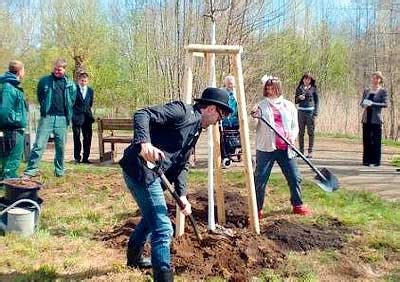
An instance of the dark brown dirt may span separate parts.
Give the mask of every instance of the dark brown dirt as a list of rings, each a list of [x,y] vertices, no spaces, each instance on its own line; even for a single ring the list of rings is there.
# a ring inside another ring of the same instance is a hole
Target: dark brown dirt
[[[318,249],[322,250],[330,248],[335,249],[341,249],[346,243],[346,234],[350,232],[336,219],[324,218],[324,223],[301,223],[296,216],[282,217],[272,216],[261,221],[261,234],[256,236],[248,226],[247,213],[247,199],[236,192],[225,192],[226,206],[230,208],[227,211],[227,223],[224,227],[229,229],[235,234],[231,237],[223,234],[213,234],[207,231],[207,192],[199,192],[190,195],[194,215],[203,238],[202,243],[198,242],[190,226],[186,226],[185,235],[179,238],[175,238],[172,244],[172,262],[176,272],[181,275],[198,279],[214,276],[223,277],[231,281],[245,281],[248,277],[259,274],[263,270],[269,268],[276,269],[285,262],[288,251],[305,252]],[[126,248],[127,241],[130,234],[140,220],[140,215],[138,213],[110,232],[103,232],[96,235],[97,239],[103,240],[110,248]],[[175,206],[169,205],[171,212],[171,219],[174,224]],[[149,252],[148,245],[145,252]]]
[[[325,226],[314,223],[310,225],[308,225],[292,222],[285,219],[278,219],[269,224],[262,233],[268,238],[276,242],[282,249],[294,251],[303,251],[305,252],[317,249],[322,250],[330,248],[339,249],[343,247],[347,240],[342,235],[348,232],[348,229],[343,226],[338,220],[332,219],[329,226]]]

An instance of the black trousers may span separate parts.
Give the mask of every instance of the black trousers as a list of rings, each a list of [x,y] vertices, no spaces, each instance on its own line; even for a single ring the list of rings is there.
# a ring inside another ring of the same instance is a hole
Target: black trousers
[[[308,139],[308,153],[312,153],[313,151],[315,135],[315,116],[313,115],[313,111],[305,111],[299,110],[298,113],[299,135],[299,149],[301,153],[304,153],[304,141],[305,131],[307,127]]]
[[[82,125],[78,125],[74,124],[72,126],[73,133],[74,149],[74,158],[77,162],[81,160],[81,155],[82,145],[83,142],[83,153],[82,160],[88,160],[90,153],[92,137],[92,122],[85,118],[85,120],[83,124]],[[83,138],[82,143],[80,138],[81,132]]]
[[[363,165],[375,165],[379,166],[381,161],[381,148],[382,128],[381,124],[373,124],[363,123]]]

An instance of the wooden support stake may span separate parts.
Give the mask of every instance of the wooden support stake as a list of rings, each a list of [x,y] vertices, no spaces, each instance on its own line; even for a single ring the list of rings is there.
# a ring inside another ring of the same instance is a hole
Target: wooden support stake
[[[244,87],[244,82],[242,69],[241,58],[240,54],[235,54],[233,62],[234,68],[233,68],[236,79],[237,85],[236,90],[237,88],[238,111],[239,117],[240,135],[241,141],[245,175],[246,182],[246,186],[248,193],[248,205],[249,209],[250,223],[252,227],[256,234],[260,234],[260,230],[256,200],[254,180],[252,164],[251,159],[251,153],[249,135],[249,131],[245,98]]]
[[[188,104],[191,104],[192,100],[192,95],[193,75],[193,53],[191,52],[187,52],[186,57],[186,67],[183,90],[184,90],[184,102]]]
[[[180,210],[179,206],[177,204],[176,207],[176,224],[175,237],[178,237],[183,235],[184,234],[185,222],[185,216]]]
[[[192,103],[193,63],[194,56],[198,56],[200,53],[204,54],[207,69],[210,70],[210,65],[209,60],[210,55],[221,54],[230,54],[233,58],[233,69],[237,84],[237,93],[240,133],[242,148],[243,161],[245,166],[245,171],[246,187],[248,191],[248,202],[250,223],[256,234],[260,234],[260,228],[257,213],[257,208],[252,164],[251,159],[251,154],[249,136],[249,130],[247,116],[243,77],[242,67],[240,54],[242,53],[242,46],[208,45],[191,44],[184,48],[187,50],[186,63],[186,68],[184,84],[185,103]],[[221,182],[221,164],[220,141],[219,127],[214,127],[209,134],[214,136],[213,140],[214,144],[212,159],[213,157],[215,168],[215,183],[217,200],[218,220],[221,224],[225,223],[225,212],[223,192]],[[180,212],[177,206],[176,236],[181,236],[184,232],[184,215]],[[215,86],[215,78],[212,86]],[[215,215],[212,208],[212,216]]]
[[[205,56],[206,55],[202,52],[193,52],[193,56],[196,57],[200,57],[204,58]]]
[[[219,224],[224,224],[226,221],[225,215],[224,194],[222,186],[221,160],[220,139],[220,134],[219,125],[217,124],[215,125],[211,125],[212,130],[213,146],[213,156],[214,178],[214,187],[216,199],[217,215]],[[215,63],[212,57],[214,54],[205,53],[206,61],[206,73],[209,74],[211,70],[211,64]],[[216,82],[215,77],[211,80],[210,87],[216,87]],[[212,207],[212,211],[214,211],[214,207]],[[215,195],[208,195],[212,197]]]
[[[241,46],[223,45],[213,45],[193,44],[190,44],[184,48],[189,52],[213,53],[216,54],[235,54],[242,53],[242,48]]]
[[[219,125],[218,124],[212,125],[213,129],[214,151],[214,166],[215,178],[214,180],[216,197],[217,209],[218,223],[221,225],[226,223],[225,210],[224,197],[224,193],[222,185],[222,172],[221,164],[220,135]]]
[[[184,98],[185,103],[190,104],[192,103],[192,96],[193,74],[193,61],[194,57],[192,52],[187,52],[186,57],[186,67],[184,83]],[[176,205],[176,226],[175,237],[178,237],[184,235],[185,220],[185,216],[184,214],[180,212],[180,209],[178,205]]]

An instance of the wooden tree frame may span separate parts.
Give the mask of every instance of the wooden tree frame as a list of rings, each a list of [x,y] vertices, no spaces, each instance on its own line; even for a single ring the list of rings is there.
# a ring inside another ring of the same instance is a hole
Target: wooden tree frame
[[[189,104],[192,102],[193,66],[195,56],[204,57],[206,61],[206,72],[211,69],[211,62],[210,58],[212,54],[219,55],[228,55],[232,57],[233,65],[233,73],[236,80],[236,92],[238,107],[240,135],[241,142],[245,176],[245,182],[248,194],[248,213],[250,220],[250,224],[255,233],[259,234],[260,232],[254,182],[249,135],[249,130],[244,89],[244,84],[241,60],[241,54],[243,50],[241,46],[223,45],[209,45],[191,44],[185,47],[186,51],[186,62],[184,84],[184,92],[185,102]],[[225,213],[224,193],[222,188],[220,138],[218,125],[214,125],[213,130],[214,152],[213,150],[215,175],[214,182],[216,195],[218,223],[223,224],[226,222]],[[179,207],[177,210],[176,236],[181,236],[184,232],[184,215],[179,212]]]

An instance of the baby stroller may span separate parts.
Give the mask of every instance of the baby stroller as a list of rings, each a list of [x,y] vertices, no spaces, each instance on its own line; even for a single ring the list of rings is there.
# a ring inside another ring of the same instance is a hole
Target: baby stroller
[[[238,128],[230,128],[224,127],[220,124],[220,138],[222,166],[225,168],[228,168],[232,162],[240,162],[242,153],[240,139],[240,132]]]

